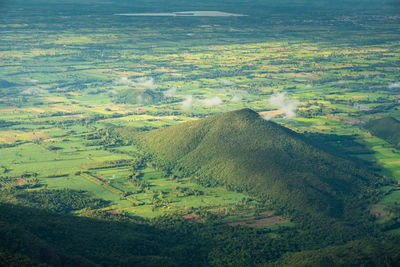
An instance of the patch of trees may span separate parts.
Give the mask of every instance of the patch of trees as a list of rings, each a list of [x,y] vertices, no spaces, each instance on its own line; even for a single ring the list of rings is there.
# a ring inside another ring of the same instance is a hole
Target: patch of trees
[[[298,263],[313,262],[316,258],[329,259],[333,266],[341,262],[374,263],[384,259],[391,266],[398,261],[399,239],[383,235],[378,239],[371,236],[368,240],[355,241],[347,244],[345,240],[354,236],[347,232],[343,232],[344,240],[331,240],[326,238],[325,230],[321,229],[302,230],[282,227],[273,232],[268,229],[255,229],[244,227],[232,227],[220,223],[217,217],[200,214],[201,218],[209,218],[203,223],[191,222],[184,219],[180,214],[176,214],[140,221],[127,217],[123,214],[115,215],[99,211],[87,212],[88,218],[48,213],[42,210],[0,204],[0,249],[9,255],[22,254],[24,256],[14,258],[17,262],[24,261],[28,258],[34,261],[60,266],[90,266],[94,264],[105,265],[173,266],[261,266],[269,264],[276,266],[287,266],[289,261]],[[310,252],[298,252],[329,246],[329,247]],[[343,229],[333,226],[334,229],[326,231],[339,231]],[[279,261],[286,253],[290,253]]]
[[[33,172],[24,172],[18,176],[10,176],[4,175],[0,176],[0,188],[1,190],[5,190],[26,189],[31,189],[35,188],[40,187],[40,184],[38,179],[37,178],[37,173]]]
[[[9,127],[22,124],[22,122],[18,122],[9,120],[0,120],[0,127]]]
[[[205,193],[201,190],[193,188],[181,187],[177,186],[177,187],[172,188],[172,191],[174,195],[178,197],[193,196],[200,196],[204,194]]]
[[[41,113],[38,115],[36,115],[40,118],[50,117],[67,116],[78,115],[81,113],[73,112],[67,112],[58,111],[54,112],[45,112]]]
[[[300,117],[309,118],[313,118],[319,116],[323,116],[327,114],[323,108],[319,106],[320,107],[306,109],[302,109],[297,111],[297,113]]]
[[[99,199],[92,198],[87,192],[70,190],[66,189],[62,190],[55,190],[39,189],[41,190],[30,191],[20,190],[0,191],[2,201],[25,206],[34,208],[33,207],[57,213],[71,213],[72,211],[76,211],[84,209],[95,209],[102,208],[110,204],[109,202]]]
[[[118,160],[110,160],[102,162],[97,162],[83,165],[83,167],[89,170],[103,169],[114,168],[122,167],[132,165],[130,164],[135,164],[135,159],[131,160],[125,159],[122,159]]]
[[[400,245],[397,240],[392,244],[374,239],[367,239],[363,240],[357,240],[341,246],[331,246],[317,250],[307,251],[295,253],[289,253],[280,260],[274,263],[273,266],[344,266],[348,265],[357,266],[396,266],[400,261]]]
[[[48,149],[50,151],[55,151],[63,149],[64,148],[52,145],[48,145],[47,147],[46,145],[46,149]]]

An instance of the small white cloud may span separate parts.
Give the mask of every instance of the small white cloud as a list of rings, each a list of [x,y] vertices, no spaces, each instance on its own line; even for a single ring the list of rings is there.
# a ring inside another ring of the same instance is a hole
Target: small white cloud
[[[164,92],[164,96],[169,97],[173,97],[175,94],[177,90],[176,88],[172,88]]]
[[[216,97],[204,99],[198,101],[199,104],[203,106],[210,107],[214,107],[219,106],[222,102],[222,100],[218,97],[216,95]]]
[[[182,103],[182,108],[185,109],[190,109],[193,105],[193,97],[192,95],[188,95],[184,97],[184,101]]]
[[[48,93],[49,92],[43,89],[37,88],[30,88],[28,89],[27,89],[21,92],[22,95],[32,95],[30,96],[36,95],[40,95]]]
[[[388,88],[391,89],[395,89],[400,88],[400,82],[395,82],[393,83],[388,85]]]
[[[143,99],[142,95],[139,94],[136,99],[137,101],[137,103],[142,104],[143,100]]]
[[[223,80],[221,81],[223,85],[230,86],[232,86],[237,85],[233,82],[228,80]]]
[[[268,114],[266,114],[262,115],[262,117],[263,119],[268,121],[272,119],[272,116]]]
[[[272,106],[279,108],[285,116],[286,118],[290,119],[296,117],[296,111],[299,104],[300,104],[298,100],[287,97],[285,93],[281,93],[275,93],[270,97],[269,102]]]
[[[228,90],[227,93],[232,96],[231,101],[231,102],[236,103],[241,101],[249,96],[249,95],[246,91],[238,90]]]
[[[236,102],[234,103],[240,102],[243,98],[243,96],[241,95],[236,94],[232,97],[231,102]]]
[[[152,89],[156,88],[156,86],[153,78],[151,76],[150,78],[144,77],[139,78],[133,81],[134,80],[127,78],[129,77],[121,77],[116,80],[113,82],[117,85],[120,85],[129,86],[147,89]]]
[[[121,77],[119,78],[113,82],[118,85],[133,86],[134,84],[134,82],[130,79],[127,77]]]
[[[156,86],[152,77],[149,78],[145,77],[141,77],[143,78],[139,78],[134,82],[134,86],[149,89],[154,89]]]
[[[116,95],[119,93],[115,90],[110,90],[108,93],[111,95]]]

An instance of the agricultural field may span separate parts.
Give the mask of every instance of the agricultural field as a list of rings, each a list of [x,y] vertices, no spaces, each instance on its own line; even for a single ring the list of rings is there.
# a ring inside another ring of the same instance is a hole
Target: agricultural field
[[[379,166],[382,174],[394,181],[400,180],[400,150],[371,134],[362,126],[369,120],[386,116],[400,118],[400,44],[399,19],[394,10],[383,7],[371,6],[379,15],[357,14],[356,10],[324,10],[324,17],[309,17],[313,10],[294,15],[295,10],[280,11],[278,4],[264,13],[241,4],[236,5],[222,4],[225,11],[247,16],[221,17],[151,17],[119,16],[114,14],[178,11],[178,0],[167,7],[160,5],[153,10],[146,4],[119,5],[99,4],[93,9],[91,3],[81,4],[74,11],[69,4],[55,3],[51,5],[26,4],[17,1],[7,5],[5,14],[1,17],[0,66],[0,174],[2,187],[18,187],[22,190],[37,190],[42,188],[83,190],[112,203],[105,210],[140,217],[152,217],[173,212],[189,213],[191,209],[225,210],[246,202],[255,209],[259,204],[244,193],[233,192],[223,187],[210,188],[194,183],[192,177],[172,177],[153,166],[150,160],[134,171],[131,163],[144,155],[134,143],[109,136],[109,129],[128,127],[134,131],[145,131],[194,120],[215,114],[247,107],[259,112],[265,119],[277,122],[299,132],[350,137],[370,152],[353,155]],[[399,205],[400,197],[395,181],[382,200],[381,205]],[[207,3],[199,9],[206,10],[212,8],[212,4]]]

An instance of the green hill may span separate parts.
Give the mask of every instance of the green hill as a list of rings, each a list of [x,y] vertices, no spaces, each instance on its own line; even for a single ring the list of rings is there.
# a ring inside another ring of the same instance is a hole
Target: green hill
[[[366,124],[366,128],[374,135],[385,140],[386,141],[398,147],[400,147],[400,121],[392,117],[384,117],[384,118],[373,120]]]
[[[346,214],[346,206],[354,204],[355,195],[362,195],[363,187],[376,178],[370,171],[359,167],[351,162],[334,156],[318,148],[303,136],[273,122],[264,120],[255,112],[249,109],[244,109],[209,117],[201,120],[190,122],[148,132],[139,136],[139,141],[144,149],[150,152],[159,165],[183,175],[191,175],[208,184],[218,183],[230,185],[236,189],[259,195],[280,205],[303,212],[324,214],[338,218]]]

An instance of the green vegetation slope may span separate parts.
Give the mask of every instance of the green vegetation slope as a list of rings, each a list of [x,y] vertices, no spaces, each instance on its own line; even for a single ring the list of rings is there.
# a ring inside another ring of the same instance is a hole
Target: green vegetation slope
[[[394,244],[383,242],[374,239],[372,240],[357,240],[341,246],[331,246],[317,250],[306,251],[295,253],[289,253],[286,255],[273,266],[297,266],[295,267],[304,266],[396,266],[400,261],[400,249],[399,245],[395,246]]]
[[[398,147],[400,147],[400,122],[396,119],[392,117],[385,117],[375,120],[373,120],[366,124],[366,128],[374,135],[385,140],[386,141]]]
[[[244,109],[209,117],[201,120],[181,124],[145,133],[139,136],[139,141],[144,148],[152,154],[159,165],[182,175],[191,175],[198,178],[201,182],[210,184],[217,183],[226,184],[238,190],[251,192],[291,209],[312,214],[316,213],[323,214],[338,218],[346,214],[346,206],[354,204],[355,195],[360,196],[368,184],[376,178],[370,171],[359,167],[351,162],[327,153],[315,146],[303,136],[273,122],[264,120],[255,112],[249,109]]]

